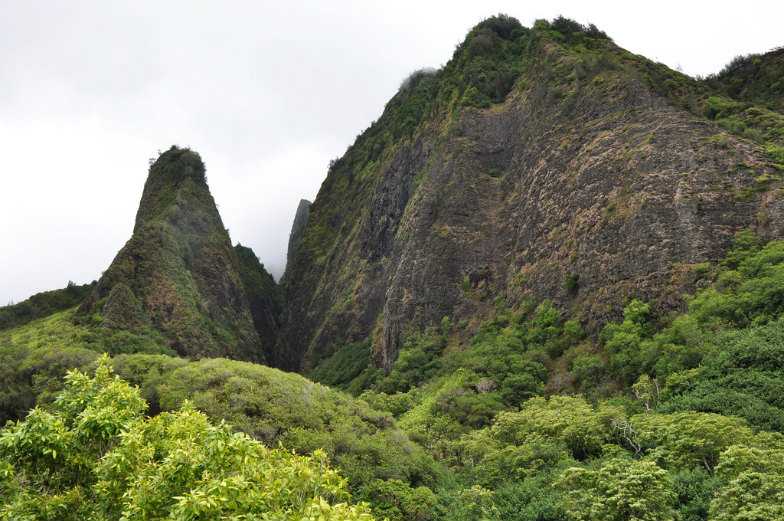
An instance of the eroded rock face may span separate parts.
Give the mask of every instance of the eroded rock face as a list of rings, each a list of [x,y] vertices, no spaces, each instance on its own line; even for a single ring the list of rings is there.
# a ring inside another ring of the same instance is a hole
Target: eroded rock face
[[[783,216],[780,192],[755,180],[764,172],[772,173],[765,150],[673,105],[643,82],[635,68],[610,54],[591,63],[605,63],[592,69],[565,47],[540,39],[530,45],[524,72],[503,102],[483,109],[458,104],[453,97],[432,109],[410,137],[386,142],[383,154],[373,152],[392,119],[390,105],[382,118],[361,137],[326,179],[312,210],[290,284],[284,316],[284,339],[291,369],[308,369],[346,343],[373,337],[373,362],[389,371],[405,336],[448,317],[454,322],[489,311],[499,295],[508,305],[548,299],[580,318],[590,332],[616,316],[628,298],[640,298],[663,310],[682,306],[683,267],[721,259],[738,231],[750,227],[769,239],[781,237]],[[439,92],[452,92],[445,72]]]
[[[299,203],[295,213],[295,216],[290,233],[287,250],[287,261],[283,276],[281,278],[281,284],[285,284],[289,279],[291,267],[293,265],[295,256],[300,244],[305,226],[309,215],[312,202],[302,199]]]
[[[625,101],[601,105],[589,98],[575,104],[571,117],[565,119],[557,107],[532,106],[532,93],[524,93],[497,110],[465,112],[437,154],[428,158],[432,167],[405,211],[384,277],[383,339],[375,358],[388,370],[408,324],[418,327],[435,324],[444,316],[456,319],[477,313],[485,302],[500,294],[511,306],[525,299],[536,301],[550,299],[565,307],[587,311],[585,320],[599,319],[608,305],[616,307],[632,296],[655,302],[673,274],[672,263],[694,264],[721,259],[737,230],[758,225],[758,216],[771,202],[760,196],[738,197],[754,185],[754,171],[764,170],[765,158],[757,146],[733,138],[654,97],[646,95],[647,86],[635,82],[608,92]]]
[[[255,328],[261,340],[265,360],[268,365],[277,365],[278,349],[278,337],[280,330],[280,324],[279,319],[283,301],[283,294],[280,287],[257,257],[251,248],[238,244],[234,247],[239,263],[239,271],[240,277],[243,282]]]
[[[206,183],[204,166],[198,154],[189,150],[172,147],[151,166],[137,215],[133,235],[103,274],[94,291],[78,308],[81,315],[98,311],[104,318],[105,327],[142,334],[154,330],[167,345],[181,355],[194,358],[219,356],[254,361],[264,361],[260,338],[255,328],[236,253],[231,244]]]

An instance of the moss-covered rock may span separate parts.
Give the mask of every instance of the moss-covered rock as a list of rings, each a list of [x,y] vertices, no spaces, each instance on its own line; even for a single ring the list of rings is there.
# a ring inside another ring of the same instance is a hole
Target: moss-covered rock
[[[193,358],[221,356],[252,361],[265,361],[261,340],[255,327],[240,261],[221,220],[206,182],[204,165],[198,154],[190,150],[173,147],[161,155],[151,167],[138,210],[133,235],[104,273],[93,292],[80,306],[78,314],[83,317],[91,314],[100,316],[104,328],[140,332],[147,323],[162,338],[166,345],[181,355]]]
[[[286,267],[280,281],[281,285],[285,285],[289,278],[291,266],[293,265],[294,259],[302,238],[302,234],[309,215],[312,204],[309,200],[301,199],[296,210],[295,216],[290,233],[287,250]]]

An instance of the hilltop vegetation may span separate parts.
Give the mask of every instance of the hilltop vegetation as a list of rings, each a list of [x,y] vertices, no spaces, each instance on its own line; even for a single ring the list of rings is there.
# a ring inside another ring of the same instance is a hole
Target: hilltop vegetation
[[[728,64],[716,75],[708,78],[709,81],[720,83],[730,97],[736,100],[760,106],[767,109],[781,113],[784,109],[784,83],[782,79],[784,75],[784,46],[764,55],[755,54],[744,56],[738,56]]]
[[[95,283],[78,286],[69,281],[66,288],[38,293],[21,303],[0,307],[0,330],[24,324],[36,319],[45,317],[54,313],[78,306],[94,288]]]

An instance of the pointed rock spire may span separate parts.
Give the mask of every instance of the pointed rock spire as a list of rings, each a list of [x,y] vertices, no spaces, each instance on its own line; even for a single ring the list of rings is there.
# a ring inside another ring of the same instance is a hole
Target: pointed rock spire
[[[261,340],[255,328],[237,256],[207,186],[204,164],[198,154],[188,149],[173,147],[161,155],[151,166],[140,203],[132,236],[102,276],[93,292],[80,306],[79,315],[96,314],[107,328],[148,335],[176,351],[180,355],[194,358],[223,357],[264,362]]]

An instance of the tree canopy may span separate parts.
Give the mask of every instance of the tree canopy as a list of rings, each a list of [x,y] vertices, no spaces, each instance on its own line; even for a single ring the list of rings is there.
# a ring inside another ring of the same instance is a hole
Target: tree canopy
[[[66,376],[66,387],[49,411],[36,406],[25,419],[14,423],[0,435],[0,520],[111,520],[115,519],[242,520],[264,519],[287,520],[373,520],[366,505],[349,505],[344,479],[332,468],[321,450],[304,457],[279,448],[271,449],[244,434],[233,432],[224,422],[213,426],[205,415],[186,403],[179,411],[162,413],[152,418],[143,416],[147,406],[138,390],[111,374],[107,356],[102,359],[93,378],[75,369]]]

